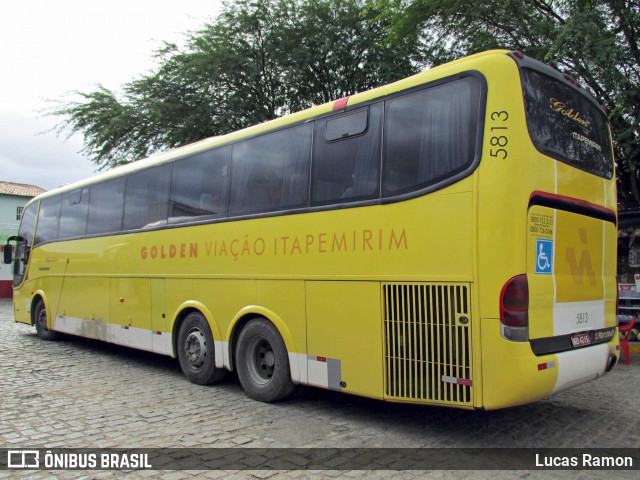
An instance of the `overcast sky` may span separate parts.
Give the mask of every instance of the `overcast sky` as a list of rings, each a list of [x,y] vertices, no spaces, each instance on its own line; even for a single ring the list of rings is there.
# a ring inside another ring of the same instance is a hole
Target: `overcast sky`
[[[117,92],[123,84],[148,72],[155,66],[151,54],[166,41],[180,42],[188,31],[196,30],[217,14],[221,0],[112,0],[99,2],[92,0],[11,0],[0,2],[0,180],[34,185],[49,189],[91,176],[95,171],[90,161],[78,153],[82,147],[82,137],[75,136],[68,140],[50,131],[59,120],[44,116],[44,111],[52,106],[47,100],[65,100],[72,91],[91,91],[98,83]]]

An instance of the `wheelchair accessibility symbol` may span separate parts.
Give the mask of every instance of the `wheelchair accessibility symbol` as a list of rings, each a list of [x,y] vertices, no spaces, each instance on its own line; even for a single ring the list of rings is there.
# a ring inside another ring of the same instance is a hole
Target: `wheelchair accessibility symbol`
[[[553,256],[553,241],[544,239],[536,239],[536,263],[535,274],[552,274]]]

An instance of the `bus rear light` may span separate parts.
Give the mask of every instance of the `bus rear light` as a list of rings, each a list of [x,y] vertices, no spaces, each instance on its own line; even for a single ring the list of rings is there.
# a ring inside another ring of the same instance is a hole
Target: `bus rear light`
[[[501,316],[501,323],[506,326],[513,327],[528,327],[528,312],[513,312],[505,311]]]
[[[524,341],[528,340],[528,324],[529,294],[528,283],[526,275],[522,274],[514,277],[507,281],[503,287],[500,296],[500,313],[501,329],[503,337],[509,340],[516,341]]]

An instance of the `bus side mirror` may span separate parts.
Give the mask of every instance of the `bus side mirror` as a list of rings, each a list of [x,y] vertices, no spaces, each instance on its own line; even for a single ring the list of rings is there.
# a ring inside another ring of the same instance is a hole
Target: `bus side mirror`
[[[11,264],[13,260],[13,247],[12,245],[7,243],[3,248],[3,263],[6,264]]]

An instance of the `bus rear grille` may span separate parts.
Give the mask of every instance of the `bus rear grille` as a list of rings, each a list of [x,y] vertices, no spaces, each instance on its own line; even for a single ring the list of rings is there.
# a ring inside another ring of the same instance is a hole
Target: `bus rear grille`
[[[468,284],[452,284],[430,283],[404,284],[383,284],[386,397],[392,399],[417,400],[439,403],[472,405],[470,304]]]

